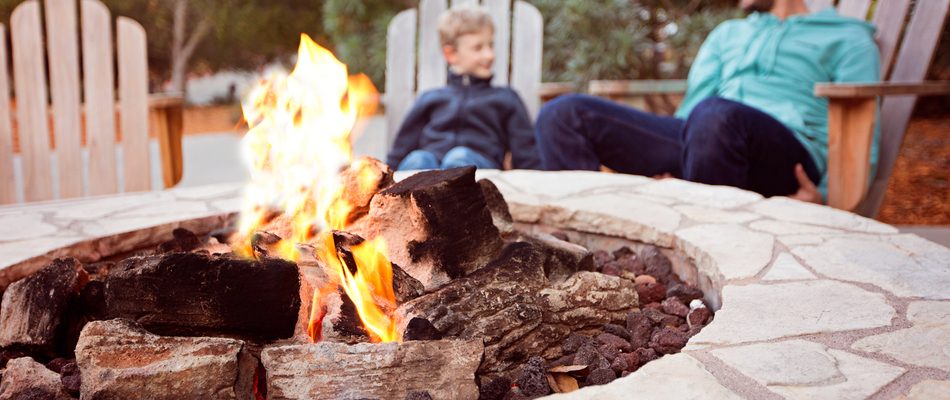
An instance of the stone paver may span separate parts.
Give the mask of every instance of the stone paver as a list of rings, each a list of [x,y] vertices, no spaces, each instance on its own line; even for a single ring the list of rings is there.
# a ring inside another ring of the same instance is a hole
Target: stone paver
[[[833,238],[815,247],[804,246],[792,249],[792,253],[799,257],[818,272],[835,279],[863,282],[878,286],[901,297],[920,297],[928,299],[950,299],[950,257],[927,253],[921,255],[913,254],[899,248],[888,242],[871,241],[846,238]]]
[[[829,280],[812,280],[768,285],[727,286],[722,290],[723,306],[715,315],[715,321],[692,338],[690,342],[714,344],[730,344],[782,338],[808,334],[872,328],[890,325],[892,319],[897,313],[882,294],[870,292],[853,285]]]
[[[774,236],[764,233],[754,232],[738,225],[722,224],[712,224],[689,227],[676,232],[678,239],[678,247],[683,250],[685,254],[695,260],[699,260],[698,264],[709,264],[715,268],[727,279],[739,279],[753,276],[760,272],[768,264],[772,257],[772,249],[774,242]]]
[[[660,246],[680,254],[687,276],[699,276],[711,307],[720,307],[711,323],[690,340],[683,354],[664,357],[613,383],[553,398],[703,398],[724,399],[770,392],[784,398],[940,398],[950,391],[950,300],[950,265],[950,249],[875,221],[838,210],[779,197],[769,198],[733,188],[695,184],[675,179],[655,181],[649,178],[581,171],[553,172],[478,170],[475,177],[491,179],[505,197],[516,223],[538,225],[539,232],[565,229],[589,243],[613,243],[623,238]],[[80,254],[92,260],[166,240],[177,226],[206,232],[222,225],[240,208],[242,184],[230,183],[153,192],[0,207],[0,288],[48,264],[55,257]],[[399,171],[397,180],[412,174]]]
[[[950,381],[925,380],[912,387],[908,395],[898,397],[897,400],[932,400],[941,399],[943,400],[950,399]]]
[[[789,253],[781,253],[774,262],[772,266],[762,279],[767,281],[778,280],[799,280],[816,279],[815,275],[807,270]]]
[[[638,193],[648,194],[667,197],[679,200],[685,204],[693,204],[722,209],[731,209],[757,202],[763,198],[760,194],[724,186],[715,186],[692,183],[677,179],[663,179],[634,189]]]
[[[824,345],[804,340],[791,340],[783,342],[758,344],[714,350],[712,354],[769,389],[789,399],[862,399],[873,394],[888,383],[904,373],[905,369],[864,358],[846,352],[829,349]]]
[[[721,385],[702,363],[687,354],[677,354],[667,356],[647,364],[632,375],[617,380],[608,385],[587,387],[571,393],[548,396],[544,399],[560,400],[587,399],[609,400],[644,399],[670,400],[689,399],[707,399],[714,400],[741,399],[738,395]]]
[[[864,351],[884,354],[907,363],[937,368],[950,372],[950,303],[940,302],[914,302],[909,305],[907,311],[907,319],[915,325],[909,328],[865,338],[854,343],[851,348]]]

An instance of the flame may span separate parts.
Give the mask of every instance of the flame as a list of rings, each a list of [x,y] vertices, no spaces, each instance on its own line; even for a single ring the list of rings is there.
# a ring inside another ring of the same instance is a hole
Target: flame
[[[386,244],[381,238],[365,241],[349,248],[357,267],[355,274],[347,267],[342,254],[337,252],[330,229],[343,229],[354,206],[345,200],[339,174],[353,161],[350,134],[359,116],[374,114],[378,94],[366,75],[347,76],[346,66],[303,33],[298,53],[298,63],[289,75],[276,73],[253,90],[243,106],[244,116],[250,128],[243,141],[251,173],[251,181],[245,189],[239,228],[240,239],[233,246],[237,253],[248,258],[256,257],[252,241],[254,231],[262,229],[273,210],[281,210],[284,216],[278,221],[289,225],[289,234],[279,242],[268,247],[268,251],[283,258],[298,261],[301,256],[296,249],[295,243],[312,243],[331,283],[314,293],[309,332],[314,341],[320,341],[325,298],[340,287],[355,304],[360,317],[374,341],[400,341],[391,315],[395,305],[392,283],[392,265],[386,258]],[[376,189],[373,173],[363,161],[350,167],[356,170],[360,193],[370,193]]]

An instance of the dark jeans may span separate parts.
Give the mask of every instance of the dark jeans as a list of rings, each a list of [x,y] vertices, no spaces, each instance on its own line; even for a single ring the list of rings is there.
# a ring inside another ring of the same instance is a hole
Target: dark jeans
[[[474,165],[478,168],[487,169],[500,169],[501,166],[494,161],[482,155],[475,151],[463,146],[457,146],[448,151],[441,161],[431,152],[423,150],[415,150],[409,153],[400,163],[397,169],[401,171],[408,170],[417,170],[448,169],[463,166]]]
[[[794,194],[800,187],[793,173],[795,165],[801,163],[810,179],[818,185],[821,178],[813,159],[791,130],[766,113],[737,102],[717,97],[708,98],[697,105],[686,120],[649,113],[598,97],[583,95],[565,95],[545,104],[540,111],[536,125],[536,134],[544,170],[599,170],[601,164],[618,172],[648,176],[669,173],[678,178],[707,184],[732,186],[750,190],[769,196]]]

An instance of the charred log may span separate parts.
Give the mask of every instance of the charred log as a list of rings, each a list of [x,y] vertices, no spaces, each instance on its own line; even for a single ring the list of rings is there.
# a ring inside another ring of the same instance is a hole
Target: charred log
[[[116,265],[106,278],[102,286],[92,286],[84,297],[88,304],[96,304],[102,309],[94,310],[95,316],[103,319],[126,318],[136,321],[155,334],[181,336],[224,336],[264,341],[292,337],[300,306],[300,279],[297,264],[276,258],[263,258],[259,260],[247,260],[196,253],[172,253],[167,255],[129,258]],[[98,296],[93,290],[102,290]]]
[[[3,295],[2,306],[0,306],[0,347],[7,348],[24,349],[48,356],[71,354],[84,320],[79,305],[79,294],[88,281],[88,275],[77,259],[69,257],[59,259],[30,276],[10,285]]]
[[[475,167],[470,166],[446,170],[421,172],[402,181],[377,194],[372,201],[369,214],[353,227],[353,231],[366,238],[381,236],[385,238],[389,247],[389,261],[399,265],[409,274],[423,283],[427,291],[432,291],[454,279],[460,278],[484,266],[497,256],[503,244],[499,231],[493,223],[480,186],[474,179]]]

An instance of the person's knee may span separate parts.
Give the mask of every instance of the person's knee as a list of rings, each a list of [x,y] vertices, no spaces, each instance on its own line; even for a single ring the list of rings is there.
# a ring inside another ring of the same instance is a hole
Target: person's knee
[[[487,165],[485,158],[473,150],[463,146],[458,146],[446,153],[441,163],[441,168],[445,169],[471,165],[481,168],[491,168],[491,166]]]
[[[739,126],[747,107],[738,102],[718,97],[709,97],[696,105],[688,117],[686,127],[684,131],[684,143],[691,146],[706,147],[720,145],[734,142],[735,137],[740,133]]]
[[[564,118],[570,115],[574,115],[579,107],[585,102],[585,96],[578,94],[565,94],[557,97],[545,103],[539,111],[536,124],[538,126],[544,126],[549,124],[558,118]]]
[[[431,152],[424,150],[414,150],[407,155],[400,163],[396,170],[406,170],[429,169],[439,168],[439,160]]]

